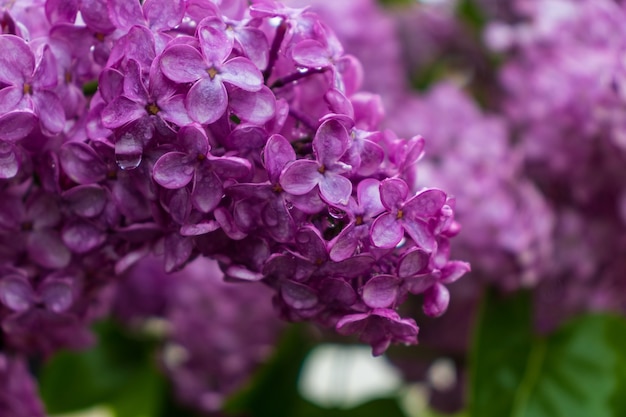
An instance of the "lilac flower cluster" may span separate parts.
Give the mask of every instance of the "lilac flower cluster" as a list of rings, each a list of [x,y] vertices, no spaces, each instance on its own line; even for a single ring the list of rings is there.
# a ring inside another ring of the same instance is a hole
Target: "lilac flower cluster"
[[[549,327],[566,315],[582,309],[626,309],[623,274],[626,270],[622,260],[625,247],[624,234],[626,225],[624,176],[626,160],[624,144],[624,77],[623,54],[626,43],[626,12],[621,2],[601,1],[544,0],[534,2],[514,1],[518,24],[495,22],[488,28],[486,39],[494,50],[508,53],[509,58],[499,74],[505,94],[505,111],[519,137],[519,142],[523,150],[526,170],[555,209],[558,220],[553,238],[555,250],[549,273],[553,278],[540,291],[540,315]],[[551,307],[557,298],[562,308],[557,312]]]
[[[201,257],[193,261],[182,271],[166,274],[159,259],[155,257],[148,257],[141,260],[125,273],[116,289],[113,313],[138,332],[149,332],[160,339],[159,355],[162,369],[170,376],[176,394],[180,401],[199,411],[210,412],[220,409],[226,396],[241,388],[259,364],[263,362],[272,351],[280,325],[271,304],[272,289],[252,284],[233,285],[223,282],[223,275],[216,261]]]
[[[418,324],[400,316],[396,310],[409,294],[423,294],[424,312],[436,317],[445,311],[450,297],[446,286],[469,270],[467,263],[449,260],[449,241],[460,229],[454,218],[454,202],[441,189],[415,189],[415,165],[422,155],[425,141],[418,135],[407,140],[377,128],[382,115],[377,97],[359,92],[363,70],[355,58],[346,54],[332,31],[311,12],[268,1],[148,0],[142,3],[123,0],[31,0],[3,7],[0,66],[0,193],[0,261],[4,272],[0,277],[0,316],[6,348],[49,354],[60,346],[81,346],[90,340],[84,324],[105,313],[112,296],[106,291],[120,274],[149,253],[162,257],[165,272],[177,271],[200,255],[217,260],[228,281],[261,281],[275,290],[274,304],[286,320],[313,320],[345,334],[356,333],[380,355],[392,342],[417,343]],[[97,81],[97,92],[88,90]]]

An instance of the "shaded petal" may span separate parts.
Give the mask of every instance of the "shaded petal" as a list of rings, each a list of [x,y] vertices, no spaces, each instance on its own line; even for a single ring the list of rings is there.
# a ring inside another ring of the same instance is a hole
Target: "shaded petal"
[[[326,263],[320,270],[320,273],[329,275],[340,276],[344,278],[355,278],[366,272],[371,272],[371,268],[375,261],[373,257],[368,254],[360,254],[335,263],[331,262]]]
[[[209,78],[203,78],[194,84],[189,91],[186,98],[185,105],[190,116],[193,120],[201,124],[209,124],[218,120],[226,112],[228,101],[227,93],[223,84],[217,80],[212,80]]]
[[[449,291],[447,289],[444,285],[437,283],[424,292],[424,297],[423,310],[426,315],[432,317],[439,317],[446,311],[449,303],[450,297]]]
[[[205,130],[193,125],[181,127],[178,133],[178,138],[179,142],[188,154],[192,157],[201,155],[204,156],[209,152],[209,143]]]
[[[97,185],[82,185],[80,186],[74,187],[62,194],[63,199],[71,210],[79,216],[88,218],[97,216],[103,211],[107,201],[107,195],[104,189]]]
[[[22,312],[26,311],[32,307],[36,301],[36,296],[27,278],[16,274],[11,274],[0,279],[0,302],[10,309],[16,312]]]
[[[354,254],[358,244],[357,234],[356,236],[354,221],[347,226],[333,239],[329,253],[330,257],[333,261],[338,262],[349,258]]]
[[[296,195],[304,195],[310,191],[319,183],[324,179],[323,175],[318,171],[319,165],[317,162],[308,160],[298,160],[287,166],[280,177],[280,183],[283,189],[287,192]]]
[[[38,290],[42,301],[48,310],[57,313],[61,313],[67,311],[73,303],[74,299],[73,289],[70,281],[66,279],[51,278],[46,280],[41,284],[39,285]]]
[[[469,263],[460,261],[450,261],[445,267],[441,269],[441,273],[440,282],[446,284],[450,284],[456,281],[460,278],[467,273],[471,271],[471,267]]]
[[[396,178],[386,179],[381,182],[380,191],[381,202],[387,209],[392,210],[396,208],[400,208],[401,204],[405,201],[409,191],[407,184],[403,180]]]
[[[263,151],[265,169],[267,170],[268,176],[271,183],[276,184],[279,180],[281,172],[288,163],[296,160],[296,155],[289,141],[281,135],[275,134],[269,138]]]
[[[368,218],[372,218],[381,213],[385,210],[380,198],[380,181],[370,178],[368,178],[361,181],[357,186],[357,196],[359,207],[363,210],[363,214]]]
[[[69,249],[75,253],[82,254],[86,253],[96,248],[104,243],[106,239],[106,234],[96,226],[84,220],[77,219],[71,222],[64,227],[61,233],[62,240]]]
[[[342,175],[328,171],[323,175],[323,179],[319,182],[320,194],[323,199],[330,204],[347,205],[352,192],[352,185],[351,181]]]
[[[242,27],[236,34],[236,39],[241,46],[245,55],[260,69],[265,69],[268,63],[269,50],[270,50],[267,37],[264,32],[259,29],[251,27]]]
[[[445,192],[438,189],[431,189],[421,192],[407,201],[403,207],[403,212],[411,218],[419,217],[426,218],[437,215],[446,202],[447,197]]]
[[[30,78],[34,72],[35,66],[35,59],[33,54],[26,42],[22,39],[13,35],[2,35],[0,38],[0,51],[3,51],[0,55],[0,82],[21,87],[22,82]]]
[[[325,304],[337,303],[344,307],[348,307],[352,305],[357,301],[357,297],[356,293],[349,283],[342,279],[334,278],[324,278],[318,287],[319,297],[321,301]]]
[[[260,90],[255,92],[251,92],[241,89],[232,89],[229,94],[229,103],[232,110],[241,120],[258,125],[262,125],[268,122],[274,117],[276,109],[276,98],[272,91],[267,86],[262,86]]]
[[[401,241],[404,236],[404,231],[401,224],[399,223],[394,215],[390,213],[386,213],[377,218],[372,224],[370,231],[371,239],[372,242],[375,246],[388,249],[393,248]]]
[[[98,0],[81,0],[81,4],[80,8],[81,14],[87,26],[95,32],[106,34],[113,32],[115,28],[110,20],[106,1]]]
[[[180,126],[184,126],[192,123],[192,120],[189,116],[186,108],[185,107],[185,95],[180,94],[170,97],[165,100],[158,100],[157,104],[160,109],[159,115],[162,119],[177,125]]]
[[[315,291],[306,285],[288,280],[282,283],[280,289],[281,297],[287,305],[297,310],[309,309],[315,307],[319,301]]]
[[[325,67],[331,65],[329,54],[327,48],[321,43],[312,39],[307,39],[296,44],[292,52],[292,59],[298,64],[302,66],[312,68]]]
[[[65,125],[65,115],[63,106],[56,94],[45,90],[36,92],[32,97],[35,103],[40,120],[40,123],[44,130],[53,135],[61,132]]]
[[[425,273],[428,269],[430,258],[430,254],[418,248],[417,248],[406,253],[400,260],[398,266],[398,275],[401,277],[407,277]]]
[[[35,86],[35,90],[46,89],[52,89],[56,87],[58,81],[56,60],[49,46],[45,45],[43,49],[42,55],[34,74],[32,80],[33,85]]]
[[[22,102],[24,95],[21,87],[11,86],[0,89],[0,113],[6,113],[18,110],[28,109],[32,110]]]
[[[245,238],[247,234],[241,231],[237,226],[234,221],[233,217],[229,211],[223,207],[215,208],[214,215],[216,220],[219,224],[226,235],[231,239],[236,240],[240,240]]]
[[[204,221],[199,223],[193,224],[186,224],[181,226],[180,233],[183,236],[195,236],[209,233],[214,231],[220,228],[219,222],[212,221]]]
[[[202,21],[198,26],[197,33],[202,54],[208,63],[213,66],[218,66],[226,60],[232,51],[233,45],[233,38],[228,36],[225,31],[222,23],[220,19],[213,17],[208,17]]]
[[[207,213],[216,208],[219,204],[223,196],[223,188],[222,183],[215,173],[199,171],[195,177],[191,196],[193,205],[200,211],[204,213]]]
[[[10,143],[6,143],[0,142],[0,179],[9,179],[15,177],[19,171],[20,165],[20,161],[17,152],[17,148]]]
[[[437,243],[434,235],[427,224],[419,219],[414,220],[406,219],[401,221],[403,227],[415,243],[419,247],[428,252],[432,252],[436,247]]]
[[[27,240],[27,247],[28,253],[32,260],[39,265],[45,268],[56,269],[61,269],[68,265],[71,259],[71,254],[60,238],[57,233],[52,230],[45,229],[30,233]]]
[[[378,275],[369,280],[362,288],[362,299],[367,306],[374,308],[385,308],[393,306],[400,294],[400,287],[402,282],[399,278],[389,275]]]
[[[183,17],[185,10],[185,3],[180,0],[146,0],[143,4],[143,13],[148,21],[149,26],[156,31],[171,29],[179,25]]]
[[[379,170],[385,155],[383,148],[370,140],[362,140],[362,147],[360,151],[360,165],[357,171],[360,176],[369,176],[375,174]]]
[[[161,156],[154,165],[153,172],[153,177],[156,182],[165,188],[172,189],[176,189],[184,187],[193,179],[195,171],[195,165],[190,163],[188,154],[180,152],[170,152]]]
[[[120,72],[112,68],[104,68],[100,74],[98,85],[98,90],[103,99],[107,103],[109,103],[119,96],[123,94],[124,82],[124,75]]]
[[[273,198],[264,207],[262,211],[262,218],[268,233],[278,242],[284,243],[292,241],[294,237],[296,228],[295,223],[288,211],[283,200],[279,198]]]
[[[107,0],[107,4],[109,12],[109,16],[112,22],[117,28],[124,29],[128,29],[134,25],[140,25],[145,22],[140,2],[135,0]]]
[[[169,273],[182,267],[189,259],[193,250],[193,242],[190,238],[181,236],[173,233],[167,236],[164,243],[165,255],[165,271]]]
[[[144,105],[148,103],[149,97],[148,92],[143,82],[141,69],[139,63],[133,59],[129,59],[126,65],[126,69],[123,82],[123,88],[124,96],[133,101]]]
[[[106,166],[100,157],[92,147],[84,143],[76,142],[69,142],[62,146],[60,152],[60,162],[64,172],[75,182],[79,184],[89,184],[98,182],[104,179],[106,175]]]
[[[318,230],[312,226],[305,226],[297,231],[295,240],[299,253],[315,264],[320,265],[328,260],[328,253],[325,240],[320,235]]]
[[[114,129],[145,116],[147,113],[144,106],[124,96],[119,96],[111,102],[103,109],[101,114],[103,126],[110,129]]]
[[[48,21],[53,25],[60,23],[74,23],[79,7],[79,0],[47,0],[45,3],[45,11]]]
[[[201,54],[196,49],[189,45],[182,45],[178,44],[167,48],[163,53],[160,59],[160,64],[161,70],[166,77],[175,82],[180,83],[189,83],[208,76],[207,71],[207,65],[204,61]]]
[[[336,120],[330,119],[321,124],[316,133],[313,143],[313,147],[318,160],[322,164],[328,168],[336,163],[346,151],[349,147],[350,139],[349,135],[343,124]]]
[[[255,92],[260,90],[263,85],[263,77],[259,69],[249,59],[241,57],[236,57],[226,62],[220,69],[220,77],[223,81],[247,91]]]

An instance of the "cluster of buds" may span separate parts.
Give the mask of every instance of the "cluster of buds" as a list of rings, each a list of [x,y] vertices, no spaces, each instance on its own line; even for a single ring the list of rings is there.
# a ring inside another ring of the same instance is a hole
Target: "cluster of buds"
[[[166,272],[179,270],[199,255],[217,260],[228,281],[260,281],[275,290],[274,305],[287,320],[308,320],[332,327],[342,334],[356,333],[379,355],[393,342],[417,343],[418,327],[413,319],[400,317],[396,309],[410,294],[423,294],[424,312],[435,317],[445,311],[450,295],[445,287],[469,270],[467,263],[449,260],[449,239],[460,230],[454,219],[454,200],[438,189],[416,189],[416,164],[423,152],[424,140],[418,136],[406,139],[376,129],[383,116],[377,96],[358,91],[363,71],[356,58],[346,55],[332,31],[311,12],[267,1],[145,0],[142,4],[125,0],[33,1],[3,9],[0,66],[0,267],[0,317],[7,347],[48,352],[89,339],[83,325],[105,310],[102,289],[149,252],[161,257]]]

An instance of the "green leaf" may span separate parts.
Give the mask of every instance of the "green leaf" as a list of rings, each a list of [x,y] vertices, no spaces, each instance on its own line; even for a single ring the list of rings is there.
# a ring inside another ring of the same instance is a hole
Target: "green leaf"
[[[508,298],[501,298],[491,291],[485,298],[476,331],[471,367],[471,378],[470,415],[484,417],[611,417],[623,415],[625,405],[623,395],[626,389],[626,321],[622,318],[604,314],[587,315],[574,320],[546,337],[534,336],[530,329],[531,318],[530,299],[529,294],[521,294]]]
[[[111,322],[103,322],[94,327],[99,339],[97,345],[90,350],[79,352],[62,352],[54,356],[44,367],[40,375],[40,391],[48,412],[52,414],[65,413],[89,408],[95,405],[105,404],[115,412],[116,417],[152,417],[158,414],[165,379],[158,373],[152,359],[154,345],[151,341],[133,338],[128,335],[119,327]]]

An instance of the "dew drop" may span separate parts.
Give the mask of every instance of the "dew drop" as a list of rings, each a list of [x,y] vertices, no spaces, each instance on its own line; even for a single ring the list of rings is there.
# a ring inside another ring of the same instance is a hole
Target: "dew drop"
[[[131,170],[137,168],[140,164],[142,160],[143,149],[140,142],[136,140],[130,135],[124,135],[115,143],[115,156],[117,165],[123,170]]]

